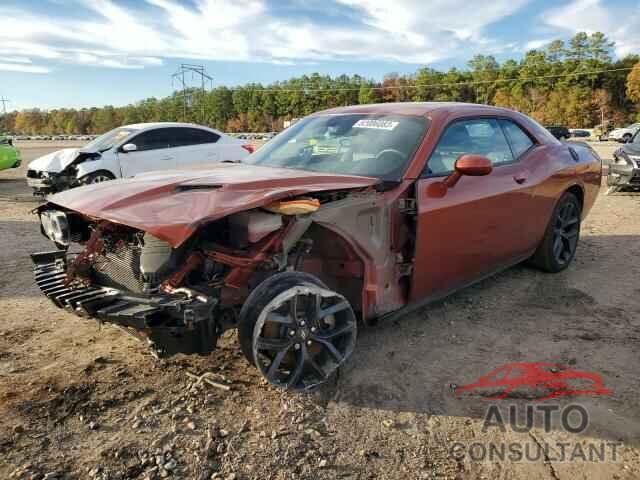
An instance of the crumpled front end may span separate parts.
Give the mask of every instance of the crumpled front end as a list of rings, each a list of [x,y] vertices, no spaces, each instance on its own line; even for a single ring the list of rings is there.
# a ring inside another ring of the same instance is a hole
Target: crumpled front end
[[[65,190],[74,185],[76,179],[74,175],[67,175],[55,172],[37,171],[30,168],[27,172],[27,183],[29,187],[33,189],[33,195],[44,196]]]
[[[632,147],[625,147],[614,152],[614,161],[609,166],[607,180],[607,184],[610,189],[640,188],[640,154],[635,148],[630,151],[625,150]]]
[[[60,250],[30,255],[34,265],[35,281],[42,292],[58,307],[85,318],[95,318],[100,322],[109,323],[124,329],[138,338],[146,341],[155,353],[160,356],[172,355],[179,352],[205,354],[209,353],[215,346],[218,333],[215,324],[209,321],[215,303],[207,299],[191,297],[187,295],[141,295],[126,290],[75,279],[68,274],[69,263],[66,250]]]
[[[80,185],[78,178],[76,165],[90,159],[95,159],[100,157],[100,153],[94,152],[83,152],[77,149],[64,149],[41,157],[31,162],[28,166],[26,178],[28,186],[32,188],[34,195],[45,196],[66,190]]]
[[[244,213],[212,223],[180,247],[174,248],[167,242],[135,228],[100,220],[47,204],[39,208],[42,233],[57,245],[58,250],[33,254],[35,281],[42,292],[57,306],[82,317],[91,318],[123,328],[149,344],[159,357],[177,353],[208,354],[215,348],[217,338],[225,329],[234,327],[237,312],[247,294],[251,282],[281,268],[282,241],[291,231],[292,221],[285,225],[280,215],[267,212]],[[295,232],[287,238],[295,240],[300,233]]]

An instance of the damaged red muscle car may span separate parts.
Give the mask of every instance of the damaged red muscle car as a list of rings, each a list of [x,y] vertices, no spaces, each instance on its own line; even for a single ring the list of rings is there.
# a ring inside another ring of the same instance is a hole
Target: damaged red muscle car
[[[75,189],[55,195],[39,209],[42,232],[57,244],[58,250],[32,255],[37,285],[58,307],[122,327],[148,342],[157,355],[211,352],[221,332],[237,327],[242,351],[270,383],[289,389],[306,389],[323,382],[353,353],[358,325],[405,313],[525,259],[551,273],[567,268],[575,254],[581,222],[594,203],[601,181],[601,160],[584,144],[561,143],[533,120],[513,111],[484,106],[446,103],[407,103],[347,107],[316,113],[295,124],[241,163],[221,163],[204,170],[165,171]]]

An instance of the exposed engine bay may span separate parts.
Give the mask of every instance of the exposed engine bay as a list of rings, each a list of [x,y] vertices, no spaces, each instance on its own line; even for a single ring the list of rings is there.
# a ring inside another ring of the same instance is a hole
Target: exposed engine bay
[[[114,321],[139,333],[144,332],[157,353],[166,355],[178,352],[206,354],[214,348],[216,336],[225,329],[235,326],[236,310],[251,284],[271,272],[282,270],[289,262],[289,253],[294,261],[302,253],[291,247],[297,242],[294,216],[284,220],[281,215],[263,211],[245,212],[210,224],[188,242],[175,250],[167,242],[135,229],[103,221],[94,222],[77,213],[43,209],[40,214],[43,233],[58,245],[61,251],[34,255],[39,286],[46,287],[51,279],[57,289],[46,293],[58,304],[86,316],[94,316],[103,321]],[[76,253],[73,247],[80,243],[84,248]],[[288,249],[282,249],[282,241],[287,241]]]
[[[57,245],[58,251],[33,254],[37,285],[56,305],[83,317],[90,317],[119,327],[147,342],[156,356],[168,356],[176,353],[209,354],[215,347],[218,336],[226,330],[238,327],[242,309],[251,304],[249,295],[278,273],[311,272],[314,276],[303,295],[316,297],[319,311],[323,302],[342,304],[347,311],[362,315],[367,297],[364,287],[365,267],[359,253],[343,239],[324,226],[323,219],[330,225],[334,217],[347,209],[363,212],[353,217],[372,230],[362,232],[363,239],[377,246],[386,258],[390,233],[377,227],[389,213],[371,206],[378,194],[374,192],[347,195],[341,192],[318,194],[317,198],[297,198],[234,214],[204,225],[187,241],[174,249],[168,242],[135,228],[95,218],[50,204],[38,208],[42,233]],[[325,323],[336,329],[336,312],[331,311]],[[300,333],[308,343],[316,331]],[[267,323],[263,328],[272,335],[279,335]],[[248,357],[255,355],[251,348],[244,348]],[[343,320],[355,328],[355,315],[352,320]],[[392,255],[390,269],[394,271],[395,263]],[[326,289],[326,284],[341,295]],[[308,300],[296,300],[300,306]],[[271,305],[277,311],[282,305]],[[335,367],[340,363],[334,357]]]

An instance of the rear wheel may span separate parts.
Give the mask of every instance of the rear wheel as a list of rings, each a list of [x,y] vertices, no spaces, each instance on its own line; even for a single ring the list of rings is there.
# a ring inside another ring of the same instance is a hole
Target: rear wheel
[[[555,273],[563,270],[569,266],[575,255],[579,239],[582,207],[580,202],[573,193],[567,192],[562,195],[555,208],[546,230],[544,238],[530,261],[535,266],[547,272]]]
[[[290,390],[306,390],[324,383],[351,355],[355,347],[357,328],[355,315],[348,301],[341,295],[328,289],[316,277],[298,272],[283,272],[267,279],[254,290],[245,303],[240,314],[239,333],[241,347],[248,360],[257,367],[264,378],[273,385]]]

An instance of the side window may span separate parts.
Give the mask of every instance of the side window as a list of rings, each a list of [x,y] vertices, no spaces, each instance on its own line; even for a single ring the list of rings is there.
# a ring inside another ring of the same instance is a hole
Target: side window
[[[220,136],[215,133],[204,130],[198,129],[191,129],[193,137],[197,144],[215,143],[219,140]]]
[[[219,140],[220,136],[212,132],[194,128],[173,128],[173,135],[172,146],[179,147],[203,144],[211,143],[215,143]]]
[[[137,151],[145,151],[168,148],[169,146],[169,129],[164,128],[160,128],[141,133],[130,141],[137,146]]]
[[[518,158],[524,153],[532,147],[534,143],[528,135],[516,124],[508,120],[500,120],[501,123],[511,145],[515,157]]]
[[[455,161],[463,154],[478,154],[486,157],[496,166],[512,162],[514,158],[501,127],[496,119],[486,118],[456,121],[448,126],[428,161],[426,175],[440,175],[450,173],[454,168]]]

